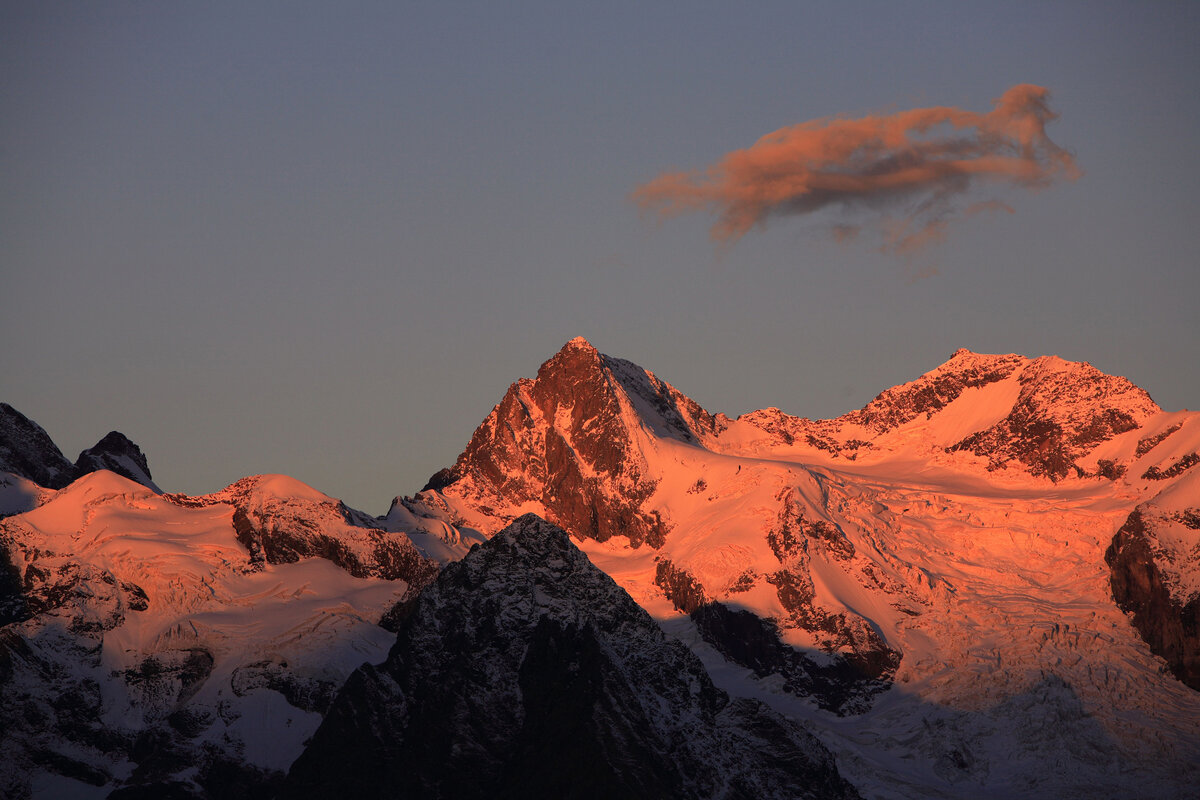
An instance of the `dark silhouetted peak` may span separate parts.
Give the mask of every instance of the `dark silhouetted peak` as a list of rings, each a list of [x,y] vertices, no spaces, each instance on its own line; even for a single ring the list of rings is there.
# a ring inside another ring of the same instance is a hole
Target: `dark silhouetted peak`
[[[151,477],[146,458],[139,447],[120,432],[112,431],[92,447],[84,450],[74,464],[70,463],[48,435],[41,427],[7,404],[0,402],[0,471],[8,471],[29,479],[46,488],[61,489],[83,475],[103,469],[110,470],[159,492]]]
[[[714,685],[697,658],[682,644],[666,637],[654,620],[580,552],[563,530],[529,514],[442,571],[400,624],[396,643],[383,665],[363,667],[346,683],[304,754],[294,764],[282,797],[322,797],[349,792],[360,798],[403,796],[422,797],[702,798],[856,797],[823,746],[807,732],[753,700],[732,700]]]
[[[153,482],[146,458],[140,448],[123,434],[117,431],[111,431],[95,445],[83,451],[74,466],[77,476],[103,469],[107,469],[158,491],[157,487]]]
[[[0,470],[17,474],[47,488],[59,489],[70,483],[75,476],[75,470],[46,432],[37,424],[6,403],[0,403]]]

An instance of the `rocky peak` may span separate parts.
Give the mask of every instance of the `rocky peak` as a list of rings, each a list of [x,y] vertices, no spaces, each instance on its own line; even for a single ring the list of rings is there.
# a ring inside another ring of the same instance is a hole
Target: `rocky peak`
[[[103,469],[107,469],[158,491],[157,487],[153,482],[146,458],[139,446],[117,431],[111,431],[94,446],[85,450],[81,453],[74,466],[77,476]]]
[[[1056,356],[1043,356],[1023,364],[1017,377],[1020,387],[1018,396],[1009,413],[993,426],[970,435],[948,449],[968,451],[987,458],[994,469],[1014,460],[1025,465],[1032,474],[1058,480],[1072,473],[1083,474],[1087,471],[1076,461],[1098,445],[1118,435],[1138,428],[1161,410],[1146,392],[1123,377],[1105,374],[1088,363],[1067,361]]]
[[[576,337],[540,367],[535,378],[516,381],[478,429],[450,472],[436,474],[425,487],[464,500],[499,527],[517,515],[508,509],[536,509],[577,536],[603,541],[614,535],[627,535],[633,544],[661,545],[667,530],[659,515],[644,507],[657,485],[649,475],[644,450],[651,436],[668,437],[695,444],[714,433],[717,423],[706,411],[652,373],[626,361],[605,356],[582,337]]]
[[[437,570],[437,564],[423,557],[406,534],[385,529],[384,523],[291,477],[282,475],[257,475],[240,479],[219,492],[196,497],[174,494],[164,496],[168,501],[184,507],[233,506],[232,522],[237,539],[248,551],[252,570],[263,570],[267,564],[286,564],[313,557],[327,559],[358,578],[403,579],[417,590],[428,583]]]
[[[324,797],[349,791],[359,797],[813,797],[846,798],[858,796],[840,776],[829,753],[812,736],[755,701],[733,700],[714,686],[698,659],[679,642],[667,638],[652,618],[572,544],[566,532],[529,514],[449,567],[418,598],[399,625],[397,641],[383,665],[362,667],[345,685],[305,753],[293,766],[282,797]]]
[[[878,433],[883,433],[904,424],[921,415],[931,416],[959,397],[965,389],[981,387],[1007,378],[1029,361],[1025,357],[1013,354],[1003,355],[978,354],[961,347],[943,364],[913,381],[885,390],[858,412],[852,412],[841,419],[862,425]]]
[[[74,468],[41,426],[34,422],[6,403],[0,403],[0,471],[10,472],[33,481],[43,487],[57,489],[64,487],[75,477]]]
[[[62,489],[81,476],[103,469],[110,470],[159,492],[151,477],[146,458],[138,446],[118,431],[112,431],[92,447],[84,450],[74,464],[68,461],[44,429],[8,404],[0,402],[0,471],[10,472],[28,479],[45,488]]]

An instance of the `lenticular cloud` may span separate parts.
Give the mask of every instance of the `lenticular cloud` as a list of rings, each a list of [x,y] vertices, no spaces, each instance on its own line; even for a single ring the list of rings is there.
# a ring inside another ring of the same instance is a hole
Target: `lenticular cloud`
[[[772,217],[809,214],[829,208],[838,216],[833,222],[835,232],[856,231],[861,226],[856,212],[867,211],[884,214],[880,229],[887,251],[906,252],[943,237],[949,219],[1002,205],[995,201],[967,202],[966,192],[986,182],[1031,189],[1045,187],[1058,178],[1074,179],[1080,174],[1072,155],[1049,139],[1044,127],[1058,116],[1048,108],[1048,90],[1024,83],[1011,88],[995,101],[993,110],[982,114],[950,107],[931,107],[857,119],[825,118],[786,127],[766,135],[749,148],[731,152],[705,170],[664,173],[634,190],[633,199],[643,208],[667,217],[693,211],[708,211],[718,216],[710,231],[715,241],[731,243]]]

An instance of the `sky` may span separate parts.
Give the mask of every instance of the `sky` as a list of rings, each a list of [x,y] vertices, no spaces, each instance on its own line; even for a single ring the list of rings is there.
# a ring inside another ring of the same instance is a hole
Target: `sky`
[[[1156,3],[296,3],[3,2],[0,21],[0,397],[45,427],[70,459],[115,428],[140,444],[165,491],[212,492],[247,474],[283,472],[375,515],[453,461],[510,383],[535,371],[574,335],[650,369],[713,412],[735,415],[770,405],[812,419],[837,416],[943,363],[955,350],[1063,356],[1133,380],[1166,409],[1200,408],[1200,154],[1200,3]],[[936,178],[879,191],[872,182],[901,152],[883,145],[866,166],[827,154],[798,179],[793,165],[754,160],[801,134],[845,142],[840,131],[928,108],[954,111],[915,135]],[[1024,84],[1046,90],[1043,144],[1021,156],[1016,128],[996,128],[995,101]],[[790,194],[763,201],[753,181],[779,169],[792,181],[857,179],[854,190],[811,205]],[[989,172],[978,159],[1006,156],[1024,161]]]

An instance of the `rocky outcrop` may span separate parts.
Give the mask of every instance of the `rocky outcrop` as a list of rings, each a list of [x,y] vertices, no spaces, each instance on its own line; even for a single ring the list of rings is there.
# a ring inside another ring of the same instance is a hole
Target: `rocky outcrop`
[[[1020,393],[1010,412],[993,426],[968,436],[947,449],[968,451],[988,459],[992,469],[1000,468],[1010,461],[1018,462],[1032,474],[1057,481],[1071,474],[1087,474],[1086,470],[1076,462],[1083,454],[1115,436],[1137,429],[1151,416],[1161,411],[1146,392],[1124,378],[1104,374],[1089,364],[1064,361],[1055,357],[1042,357],[1029,362],[1019,373]]]
[[[683,645],[666,637],[650,617],[581,553],[563,530],[529,514],[448,568],[419,598],[400,625],[397,641],[383,665],[360,668],[346,683],[305,753],[293,766],[282,796],[294,798],[352,794],[359,797],[515,797],[838,798],[856,796],[816,738],[752,700],[732,700],[714,686],[698,660]]]
[[[308,496],[275,491],[268,485],[275,479],[271,476],[254,476],[242,479],[214,494],[197,497],[167,495],[167,500],[191,507],[227,504],[234,506],[233,522],[236,538],[248,551],[252,568],[260,569],[266,564],[294,563],[304,558],[325,558],[357,577],[390,580],[402,579],[410,583],[413,595],[431,581],[438,571],[437,563],[423,557],[406,534],[387,530],[379,519],[349,508],[343,502],[308,491]]]
[[[69,484],[76,476],[75,468],[66,458],[45,431],[37,424],[6,403],[0,403],[0,471],[10,472],[29,479],[46,488],[59,489]]]
[[[678,610],[689,614],[710,601],[701,583],[686,570],[678,567],[668,559],[660,559],[656,564],[655,583]]]
[[[1164,469],[1154,465],[1147,469],[1141,477],[1147,480],[1166,480],[1176,477],[1200,462],[1200,454],[1193,452],[1184,455]]]
[[[107,469],[157,491],[157,487],[153,481],[146,458],[140,448],[123,434],[117,431],[111,431],[96,444],[81,453],[74,466],[76,477],[102,469]]]
[[[504,522],[511,520],[511,510],[534,506],[576,536],[604,541],[615,535],[627,536],[634,545],[662,546],[669,525],[647,502],[658,486],[640,449],[639,430],[695,444],[714,433],[717,421],[702,408],[651,373],[626,361],[602,355],[583,338],[576,338],[540,367],[536,379],[515,382],[475,433],[452,469],[436,474],[425,487],[465,501],[483,515]]]
[[[802,510],[802,499],[795,490],[784,490],[777,497],[781,504],[775,523],[767,532],[767,541],[781,568],[766,577],[766,581],[775,587],[777,599],[788,615],[779,621],[784,626],[803,630],[813,636],[834,662],[841,662],[829,675],[843,674],[851,677],[847,692],[864,699],[853,707],[863,711],[869,698],[888,685],[903,655],[888,645],[866,619],[844,612],[830,612],[818,604],[812,574],[812,559],[817,554],[832,562],[850,562],[855,556],[855,547],[838,526],[827,521],[806,519]],[[864,681],[872,685],[864,692],[855,686]],[[838,699],[838,709],[849,708],[845,701]]]
[[[750,669],[759,677],[777,675],[783,677],[783,691],[803,697],[812,697],[820,707],[842,716],[863,713],[870,709],[875,697],[892,686],[891,678],[900,662],[900,654],[884,647],[867,654],[852,653],[848,655],[822,653],[817,659],[782,642],[776,624],[745,610],[731,608],[719,602],[709,602],[694,609],[690,614],[704,640],[711,644],[727,659]]]
[[[139,447],[120,432],[112,431],[92,447],[83,451],[73,465],[69,462],[43,428],[7,404],[0,402],[0,472],[10,472],[33,481],[40,486],[51,489],[62,489],[83,475],[103,469],[107,469],[159,492],[152,479],[146,458]]]
[[[1104,557],[1110,568],[1110,579],[1114,599],[1119,607],[1132,615],[1131,622],[1153,652],[1163,658],[1174,675],[1191,688],[1200,691],[1200,595],[1182,596],[1172,590],[1172,583],[1162,560],[1171,556],[1159,546],[1153,529],[1158,522],[1146,508],[1139,508],[1132,513],[1116,534]],[[1179,522],[1190,528],[1190,516],[1182,515]]]
[[[921,419],[931,420],[970,390],[980,390],[1005,381],[1016,381],[1016,396],[1006,414],[944,448],[949,452],[965,451],[987,459],[991,470],[1013,467],[1056,481],[1069,476],[1094,474],[1096,470],[1077,461],[1097,445],[1137,428],[1160,410],[1147,393],[1124,378],[1104,374],[1086,362],[1071,362],[1052,356],[1030,359],[1016,354],[1000,355],[978,354],[961,348],[945,363],[913,381],[886,390],[861,409],[830,420],[812,420],[790,416],[774,408],[749,413],[737,418],[764,431],[780,444],[809,446],[849,460],[886,446],[888,433]],[[1154,441],[1142,440],[1147,449],[1168,436],[1169,431]]]
[[[840,421],[859,424],[877,433],[884,433],[923,415],[931,416],[958,398],[966,389],[977,388],[1006,379],[1027,362],[1024,357],[1016,355],[980,355],[961,348],[945,364],[916,380],[884,391],[859,411],[848,414]]]

